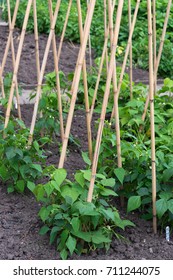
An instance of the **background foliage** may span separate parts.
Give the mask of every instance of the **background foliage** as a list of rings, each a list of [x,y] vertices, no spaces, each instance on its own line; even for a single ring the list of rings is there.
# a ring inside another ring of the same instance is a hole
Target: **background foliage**
[[[147,1],[141,1],[136,25],[133,37],[133,59],[134,64],[142,68],[147,69],[148,67],[148,43],[147,20]],[[95,51],[96,57],[101,55],[104,38],[104,23],[103,16],[104,18],[103,0],[97,0],[93,19],[91,27],[91,38],[92,46]],[[173,76],[172,72],[173,58],[173,41],[172,37],[173,19],[173,8],[169,18],[168,27],[161,62],[159,69],[159,74],[164,77],[169,76],[171,79]],[[66,33],[66,38],[74,42],[79,42],[78,21],[78,16],[75,0],[73,3]],[[37,0],[38,20],[39,32],[45,33],[49,33],[50,24],[47,5],[47,1]],[[157,48],[159,47],[162,30],[168,1],[166,0],[156,1],[157,19]],[[119,45],[125,48],[128,36],[128,6],[127,1],[125,1],[119,39]],[[62,1],[56,26],[56,32],[59,36],[62,31],[69,1]],[[22,1],[20,4],[19,11],[17,17],[16,26],[20,28],[22,27],[24,17],[27,3],[27,1]],[[33,32],[33,14],[31,11],[28,27],[28,31]],[[81,0],[83,19],[84,20],[86,13],[86,0]],[[134,12],[136,1],[132,0],[132,13]],[[11,10],[14,10],[15,1],[11,1]],[[4,16],[7,20],[7,11],[5,8]],[[54,8],[57,1],[53,0]]]

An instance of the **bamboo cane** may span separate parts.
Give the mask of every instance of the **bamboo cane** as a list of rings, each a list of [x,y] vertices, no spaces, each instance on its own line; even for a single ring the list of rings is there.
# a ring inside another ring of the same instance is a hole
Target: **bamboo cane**
[[[38,84],[40,73],[40,65],[39,50],[39,41],[38,30],[37,15],[37,9],[36,0],[33,0],[33,12],[34,22],[34,26],[35,42],[35,50],[36,62],[37,78],[37,84]]]
[[[66,15],[66,19],[65,20],[63,29],[59,45],[57,57],[57,61],[59,62],[60,57],[63,43],[66,30],[69,17],[72,5],[72,1],[74,0],[70,0],[69,3]]]
[[[106,41],[108,37],[107,30],[107,0],[104,0],[104,29],[105,39],[104,37],[105,41]],[[106,47],[105,53],[106,59],[106,69],[108,73],[108,64],[109,66],[108,57],[108,53],[107,44]]]
[[[141,0],[137,0],[134,14],[132,23],[127,44],[125,53],[123,62],[120,76],[118,85],[117,94],[117,98],[118,98],[120,93],[121,87],[123,80],[123,78],[125,71],[127,60],[129,53],[131,42],[134,30],[134,29],[136,22],[138,12],[139,8],[139,7]],[[112,113],[112,117],[111,115],[112,118],[115,113],[115,108]]]
[[[98,161],[99,152],[103,130],[105,117],[107,104],[108,104],[108,100],[110,91],[110,87],[113,73],[114,70],[115,56],[117,45],[119,33],[123,7],[124,1],[125,0],[119,0],[117,11],[117,15],[116,20],[114,32],[113,41],[112,47],[110,60],[107,78],[105,91],[104,96],[102,109],[100,119],[99,127],[98,129],[96,142],[94,155],[92,167],[92,173],[88,194],[87,201],[90,202],[92,201],[94,186]]]
[[[19,6],[20,0],[16,0],[15,8],[14,10],[11,26],[9,29],[9,34],[6,45],[5,51],[3,57],[1,68],[0,75],[0,85],[2,89],[2,93],[4,96],[5,98],[5,94],[3,84],[3,80],[2,76],[3,76],[4,69],[6,62],[10,46],[12,34],[13,34],[14,27],[16,20],[18,10]]]
[[[108,0],[108,9],[109,25],[109,29],[110,39],[111,47],[112,49],[113,39],[113,10],[112,1],[110,0]],[[116,60],[114,59],[115,60],[114,63],[113,78],[113,88],[114,94],[116,94],[117,88],[117,80],[116,65]]]
[[[21,115],[20,100],[19,94],[18,83],[17,78],[16,76],[16,81],[15,85],[16,89],[16,100],[17,104],[16,102],[18,112],[18,116],[20,120],[21,119]],[[13,38],[12,34],[8,35],[11,37],[10,40],[11,46],[12,56],[13,70],[15,66],[15,59],[16,61],[14,47]],[[8,0],[7,1],[8,17],[9,29],[11,29],[11,16],[10,5],[10,1]]]
[[[84,92],[85,103],[86,117],[87,132],[88,140],[88,145],[89,157],[92,162],[92,135],[91,131],[90,114],[89,116],[90,111],[89,104],[88,91],[87,74],[86,64],[86,60],[84,58],[83,64],[82,71],[83,69],[83,74]],[[80,38],[80,42],[82,46],[83,38],[83,29],[82,16],[80,0],[77,0],[78,18],[79,26]]]
[[[118,103],[118,99],[116,98],[117,92],[117,80],[116,65],[116,61],[114,62],[113,81],[114,100],[114,107],[113,107],[115,114],[114,113],[115,119],[115,126],[116,138],[117,156],[117,164],[118,168],[122,168],[122,163],[121,150],[121,146],[120,129],[119,112]],[[108,0],[108,8],[109,20],[110,34],[111,46],[113,42],[113,14],[111,0]],[[124,204],[124,199],[121,195],[121,205],[123,208]],[[123,189],[123,186],[121,186],[121,189]]]
[[[157,88],[157,75],[155,71],[157,56],[157,49],[156,51],[157,44],[156,29],[156,0],[154,0],[152,1],[153,15],[153,57],[154,61],[153,59],[154,63],[154,94],[156,94]]]
[[[28,0],[27,9],[26,7],[26,12],[23,24],[23,26],[22,30],[19,44],[16,58],[16,62],[15,64],[13,76],[12,83],[11,87],[10,92],[7,109],[6,111],[6,115],[4,127],[6,128],[8,124],[11,110],[12,101],[14,93],[15,83],[16,85],[16,80],[18,72],[19,65],[21,56],[24,39],[26,31],[27,24],[31,8],[32,2],[32,0]]]
[[[72,86],[71,91],[72,98],[71,101],[70,108],[67,120],[67,124],[66,127],[64,140],[62,148],[62,150],[59,163],[59,168],[61,168],[63,167],[66,154],[67,146],[70,132],[74,111],[77,95],[78,88],[79,84],[82,67],[85,55],[86,48],[89,34],[91,23],[94,11],[96,0],[94,0],[90,2],[87,13],[85,24],[84,28],[83,39],[80,49],[79,53],[76,67],[74,77]]]
[[[89,57],[90,65],[90,69],[92,69],[92,53],[91,40],[91,34],[89,34],[88,42],[89,50]],[[90,1],[91,0],[87,0],[87,8],[88,8]]]
[[[61,140],[63,143],[64,137],[64,130],[63,113],[62,107],[61,92],[60,84],[59,73],[59,69],[58,62],[57,51],[56,42],[55,31],[54,33],[52,43],[54,59],[55,72],[56,76],[56,90],[58,103],[58,107],[60,123]],[[52,0],[49,0],[48,5],[49,3],[49,10],[51,24],[53,21],[53,15]]]
[[[131,40],[130,49],[130,56],[129,54],[130,63],[129,70],[130,70],[129,74],[130,80],[130,98],[132,101],[133,95],[133,57],[132,46],[132,42]],[[128,7],[129,23],[129,32],[130,34],[131,26],[132,19],[131,16],[131,0],[128,0]]]
[[[51,25],[50,33],[49,34],[47,43],[44,55],[40,72],[39,83],[38,83],[36,96],[34,108],[30,130],[30,135],[28,140],[28,144],[31,145],[33,139],[33,135],[36,119],[38,109],[39,101],[41,94],[41,88],[44,75],[46,65],[49,52],[51,43],[54,35],[54,30],[58,14],[61,2],[61,0],[58,0],[56,6],[53,18]]]
[[[168,4],[165,18],[164,23],[161,39],[161,40],[158,53],[156,61],[156,64],[154,68],[154,80],[157,75],[158,70],[159,66],[162,53],[163,49],[164,42],[166,33],[166,31],[168,23],[169,16],[172,2],[172,0],[169,0]],[[149,103],[149,93],[147,96],[145,105],[143,115],[142,114],[142,118],[143,122],[145,120],[148,107]]]
[[[92,119],[95,103],[97,96],[98,89],[99,85],[102,72],[104,61],[106,53],[108,41],[109,35],[109,24],[105,33],[105,38],[102,54],[99,67],[97,79],[95,88],[93,96],[92,103],[90,111],[90,121],[92,121]],[[112,8],[113,12],[114,12],[116,0],[114,0],[112,6]]]
[[[34,28],[35,44],[35,52],[36,62],[37,78],[37,84],[38,86],[40,71],[40,64],[39,47],[39,41],[38,30],[37,13],[37,7],[36,0],[33,0],[33,12],[34,24]],[[42,129],[40,132],[41,137],[45,136],[44,135]],[[43,117],[42,110],[40,113],[40,118],[42,118]]]
[[[155,135],[154,116],[154,91],[153,84],[154,86],[153,79],[153,54],[152,25],[151,3],[151,0],[147,0],[148,14],[148,37],[149,44],[148,42],[149,54],[149,86],[150,106],[150,117],[151,137],[151,147],[152,167],[152,192],[153,212],[153,230],[155,234],[157,233],[157,229],[156,206],[156,165],[155,146]]]
[[[0,89],[1,87],[2,98],[5,98],[5,95],[3,81],[2,72],[2,68],[0,65],[0,78],[1,76],[0,81]]]
[[[98,89],[99,85],[102,72],[104,62],[106,54],[107,47],[109,35],[109,28],[107,28],[107,32],[106,32],[104,45],[102,53],[102,56],[100,62],[98,73],[96,84],[93,96],[92,103],[90,111],[90,121],[91,123],[92,119],[95,103],[97,96]]]

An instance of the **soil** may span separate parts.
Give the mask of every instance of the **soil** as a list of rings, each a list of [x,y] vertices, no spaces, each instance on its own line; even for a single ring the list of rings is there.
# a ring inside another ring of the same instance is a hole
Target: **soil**
[[[6,187],[1,181],[0,186],[0,195],[1,199],[0,210],[0,259],[5,260],[48,260],[59,259],[59,255],[54,245],[49,245],[49,235],[43,237],[38,234],[40,228],[42,224],[37,215],[39,210],[40,206],[35,200],[33,196],[29,193],[23,194],[7,194]],[[110,250],[107,253],[103,250],[98,250],[82,256],[73,255],[71,259],[83,260],[84,259],[97,260],[105,259],[118,260],[129,259],[127,260],[169,259],[173,259],[173,241],[167,242],[165,239],[165,233],[161,234],[159,231],[155,236],[152,230],[152,222],[146,221],[140,219],[138,213],[132,213],[127,216],[125,210],[120,208],[117,203],[121,216],[127,218],[136,224],[136,228],[127,228],[122,234],[126,237],[125,241],[121,241],[113,238]],[[34,38],[32,34],[27,34],[25,44],[23,55],[21,61],[19,73],[19,82],[31,86],[36,83],[36,78],[34,46]],[[76,57],[79,49],[78,46],[65,41],[60,62],[60,69],[67,73],[74,69]],[[85,113],[81,110],[76,110],[73,120],[72,127],[72,135],[79,139],[81,146],[81,150],[86,150],[87,142],[87,138],[85,130]],[[81,151],[76,146],[70,145],[69,155],[65,165],[70,175],[77,170],[85,167],[81,157]],[[30,123],[33,107],[32,105],[22,105],[22,115],[27,125]],[[47,160],[47,164],[53,164],[57,165],[58,161],[58,147],[55,145],[51,145],[51,153]],[[8,34],[8,29],[4,27],[0,29],[0,43],[1,47],[0,58],[1,62],[5,46],[5,42]],[[148,80],[148,72],[136,69],[134,72],[136,81]],[[47,39],[47,35],[40,35],[40,57],[43,57],[44,49]],[[53,65],[51,56],[48,60],[47,72],[53,71]],[[8,57],[6,71],[10,71],[11,67],[11,59]],[[18,41],[19,31],[15,29],[14,37],[16,42]],[[95,115],[94,120],[98,117]]]

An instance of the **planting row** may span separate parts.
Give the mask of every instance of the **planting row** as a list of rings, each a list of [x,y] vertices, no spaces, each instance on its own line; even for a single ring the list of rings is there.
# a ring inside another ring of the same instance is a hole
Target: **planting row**
[[[86,150],[81,152],[86,168],[76,171],[75,175],[68,174],[64,168],[58,169],[53,165],[46,166],[46,158],[52,143],[56,143],[60,154],[61,148],[59,130],[59,118],[57,110],[56,79],[54,71],[46,76],[46,83],[43,87],[42,95],[39,105],[39,110],[43,115],[37,120],[33,144],[28,146],[29,129],[22,121],[11,116],[8,126],[5,130],[3,109],[7,104],[7,99],[2,99],[1,106],[0,127],[1,131],[0,146],[0,177],[9,192],[16,191],[22,193],[28,188],[34,195],[37,201],[42,203],[39,215],[44,224],[39,234],[50,234],[50,242],[55,244],[62,258],[66,259],[69,254],[77,253],[81,254],[97,248],[109,248],[113,234],[118,238],[123,238],[118,229],[123,229],[127,226],[135,226],[132,222],[121,218],[117,209],[117,202],[120,196],[124,196],[127,212],[137,210],[143,219],[152,219],[152,186],[149,112],[147,112],[145,120],[142,119],[147,92],[147,87],[141,84],[133,85],[133,99],[130,100],[129,83],[129,76],[125,75],[121,89],[119,103],[120,126],[122,158],[123,168],[118,168],[116,146],[115,121],[109,117],[113,107],[113,89],[112,85],[107,112],[107,120],[105,121],[92,202],[87,202],[88,189],[91,177],[91,163]],[[173,226],[173,196],[172,189],[173,167],[173,146],[172,142],[173,132],[173,112],[172,97],[166,93],[173,90],[173,81],[167,78],[162,88],[155,97],[155,115],[157,183],[157,214],[161,230],[166,225]],[[63,113],[65,119],[68,112],[70,95],[68,91],[74,74],[70,74],[67,78],[61,71],[60,75],[61,87],[66,94],[63,100]],[[96,102],[95,112],[98,116],[98,120],[95,124],[94,136],[97,129],[104,91],[107,71],[103,71]],[[89,94],[90,106],[97,78],[94,67],[88,77]],[[78,93],[77,109],[84,110],[83,87],[83,81],[81,77]],[[10,75],[6,75],[4,82],[7,98],[10,86]],[[70,138],[74,145],[80,147],[80,141],[71,134]],[[117,68],[118,78],[121,69]],[[95,145],[93,136],[93,150]]]

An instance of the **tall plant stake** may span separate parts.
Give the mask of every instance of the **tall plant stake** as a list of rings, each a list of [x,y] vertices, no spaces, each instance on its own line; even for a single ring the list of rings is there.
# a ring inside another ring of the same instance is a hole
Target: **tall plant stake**
[[[41,94],[41,90],[43,78],[47,61],[48,56],[51,44],[54,34],[54,30],[56,22],[58,15],[59,10],[61,2],[61,0],[57,0],[56,6],[53,18],[51,25],[50,33],[49,34],[47,43],[44,55],[40,72],[39,83],[38,83],[36,96],[34,108],[30,130],[30,134],[28,142],[29,145],[31,145],[33,139],[33,135],[36,119],[38,109],[39,101]]]
[[[153,54],[154,70],[154,94],[156,94],[157,88],[157,74],[155,72],[156,67],[157,53],[157,48],[156,50],[157,44],[157,40],[156,25],[156,0],[152,0],[152,4],[153,16],[152,15],[153,19]]]
[[[91,131],[90,114],[89,116],[90,111],[89,104],[88,91],[87,74],[86,64],[86,60],[84,58],[83,64],[82,71],[83,69],[83,74],[84,92],[85,103],[86,117],[87,130],[88,140],[88,145],[89,157],[92,162],[92,135]],[[83,41],[83,31],[82,16],[80,0],[77,0],[78,18],[79,25],[80,39],[81,45]]]
[[[129,68],[130,72],[129,70],[130,84],[130,98],[132,101],[133,95],[133,84],[132,86],[133,82],[133,59],[132,44],[132,39],[131,41],[130,48],[130,52],[129,56],[130,62]],[[132,23],[131,10],[131,0],[128,0],[128,9],[129,25],[129,34],[130,32]]]
[[[36,0],[33,0],[33,10],[34,26],[35,42],[35,51],[36,61],[37,77],[37,84],[38,84],[40,73],[40,65],[39,50],[39,41],[38,30],[37,15],[37,9]]]
[[[77,95],[81,72],[85,55],[88,38],[92,19],[94,11],[96,0],[92,0],[89,5],[86,18],[84,29],[83,38],[79,53],[76,67],[72,85],[71,92],[72,97],[66,126],[65,135],[63,143],[62,150],[59,163],[59,168],[62,168],[64,164],[68,142],[71,127],[74,111]]]
[[[153,213],[153,230],[155,234],[157,233],[157,229],[156,206],[156,165],[155,146],[155,134],[154,115],[154,91],[153,84],[154,86],[153,79],[153,49],[152,30],[152,23],[151,4],[151,0],[147,0],[148,14],[148,39],[149,45],[148,43],[149,53],[149,86],[150,106],[150,117],[151,137],[151,144],[152,172],[152,193]]]
[[[74,0],[70,0],[69,3],[67,11],[65,20],[63,30],[62,32],[60,41],[58,49],[57,60],[59,64],[59,61],[61,53],[63,43],[65,35],[66,30],[69,17],[72,5],[72,1]]]
[[[108,65],[107,48],[109,36],[109,23],[108,26],[105,32],[105,38],[102,54],[99,66],[98,74],[97,79],[93,96],[92,103],[90,111],[90,121],[92,121],[92,119],[95,103],[97,96],[98,89],[102,72],[103,67],[105,58],[106,55],[106,68],[108,73]],[[112,6],[112,13],[114,13],[115,5],[116,1],[114,0]]]
[[[163,29],[162,33],[161,38],[159,49],[156,61],[156,65],[154,67],[154,80],[156,76],[157,78],[157,74],[159,66],[162,53],[163,49],[164,42],[166,33],[166,31],[168,23],[169,16],[172,2],[172,0],[169,0],[166,13]],[[146,101],[143,114],[142,117],[143,122],[145,120],[148,107],[149,103],[149,92],[146,99]],[[155,81],[154,82],[155,84]],[[142,130],[142,127],[141,128]]]
[[[132,23],[127,44],[125,53],[123,62],[120,76],[119,80],[118,87],[116,95],[116,98],[118,98],[120,93],[121,87],[123,80],[124,75],[127,62],[127,60],[129,53],[131,42],[134,30],[134,29],[136,22],[138,12],[139,8],[139,7],[141,0],[137,0],[134,14]],[[113,117],[115,113],[115,108],[112,113],[111,119]]]
[[[59,67],[58,63],[59,63],[57,55],[57,51],[56,42],[55,31],[53,37],[52,41],[53,51],[54,59],[54,63],[56,78],[56,91],[58,103],[58,109],[59,113],[60,125],[61,139],[63,143],[64,137],[64,130],[63,113],[62,107],[61,90],[60,86],[59,71]],[[49,0],[48,4],[49,6],[50,21],[52,24],[53,20],[53,15],[52,0]]]
[[[93,197],[94,184],[95,180],[99,154],[102,136],[105,118],[106,110],[108,102],[110,92],[110,88],[115,62],[115,57],[118,39],[122,14],[122,11],[124,2],[123,0],[119,0],[116,20],[114,32],[113,41],[112,47],[110,60],[107,78],[105,91],[104,96],[102,109],[101,113],[99,126],[98,129],[96,142],[94,156],[92,166],[92,173],[90,183],[87,200],[89,202],[91,202]]]
[[[21,113],[20,102],[19,91],[17,78],[16,76],[16,81],[15,85],[16,89],[16,100],[17,104],[18,116],[20,120],[21,118]],[[11,46],[12,58],[13,70],[15,66],[15,60],[16,60],[15,56],[15,52],[14,48],[13,37],[11,33],[11,41],[10,39]],[[11,29],[11,25],[12,25],[11,21],[11,17],[10,2],[11,1],[7,0],[8,15],[9,29]]]
[[[0,64],[0,89],[1,87],[2,98],[5,98],[4,86],[3,81],[2,72],[2,68]]]
[[[90,71],[92,68],[92,50],[91,39],[91,35],[89,34],[88,43],[89,51],[89,55],[90,67]],[[87,9],[89,6],[89,4],[91,0],[87,0]]]
[[[107,27],[107,0],[104,0],[104,30],[105,38],[104,38],[106,42],[107,36],[108,38]],[[109,65],[108,58],[108,53],[107,44],[106,47],[105,53],[106,59],[106,69],[108,73],[108,63]]]
[[[11,42],[11,39],[12,37],[15,24],[18,10],[19,6],[20,0],[16,0],[15,8],[14,11],[12,20],[11,25],[9,29],[9,34],[6,45],[5,51],[3,57],[1,68],[0,75],[0,84],[2,92],[3,97],[5,97],[5,95],[3,83],[3,76],[4,68],[6,64],[7,57],[8,55]]]
[[[7,108],[6,113],[6,115],[4,127],[6,128],[8,124],[10,115],[12,102],[14,93],[18,71],[20,61],[22,50],[23,45],[25,36],[26,30],[27,25],[30,12],[32,3],[33,0],[28,0],[28,2],[27,6],[22,30],[19,44],[16,58],[16,62],[15,64],[11,87],[10,92]],[[13,28],[13,25],[12,26]]]

